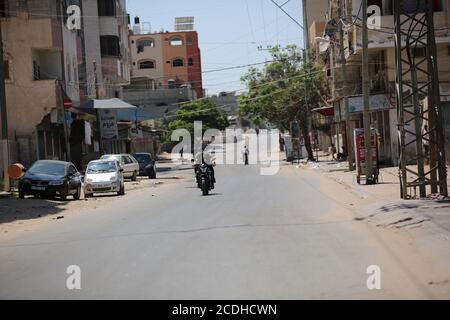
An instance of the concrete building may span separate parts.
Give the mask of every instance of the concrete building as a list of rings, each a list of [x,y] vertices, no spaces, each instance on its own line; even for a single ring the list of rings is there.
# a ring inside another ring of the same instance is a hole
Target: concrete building
[[[128,46],[128,16],[126,10],[126,0],[82,0],[83,16],[83,26],[86,68],[87,88],[87,93],[90,98],[95,98],[96,94],[100,98],[122,97],[122,87],[130,83],[130,60]],[[93,71],[96,67],[96,73]]]
[[[352,141],[351,134],[354,128],[362,128],[362,85],[361,68],[362,62],[361,27],[360,22],[353,23],[357,18],[362,19],[361,0],[352,0],[342,1],[342,17],[338,15],[339,0],[330,0],[328,8],[329,20],[325,28],[329,40],[328,45],[322,45],[321,59],[324,63],[333,97],[334,115],[333,135],[341,147],[347,145],[347,141]],[[392,0],[369,1],[369,5],[378,5],[381,10],[381,22],[382,30],[369,30],[369,73],[371,85],[370,105],[372,122],[380,134],[381,144],[380,156],[381,163],[388,164],[397,164],[398,158],[397,115],[395,95],[395,54],[393,4]],[[450,0],[436,0],[435,5],[435,12],[434,16],[436,40],[437,44],[440,86],[443,100],[450,94],[450,71],[448,67],[450,63],[450,9]],[[340,36],[337,27],[337,21],[345,21],[343,38],[346,72],[344,76],[341,60]],[[427,49],[419,46],[415,51],[416,57],[424,57]],[[418,79],[420,83],[426,79]]]
[[[78,85],[78,76],[81,58],[81,43],[78,31],[67,28],[65,11],[68,5],[79,3],[74,1],[30,0],[26,2],[12,1],[0,1],[2,15],[1,22],[4,50],[5,80],[11,162],[19,161],[27,166],[37,159],[64,159],[66,155],[62,122],[64,115],[57,109],[63,104],[63,98],[70,98],[76,107],[80,102],[80,91]]]
[[[197,98],[203,97],[203,93],[201,63],[201,53],[198,44],[198,35],[196,31],[176,32],[168,32],[141,34],[139,18],[136,18],[133,33],[129,37],[129,42],[132,65],[131,70],[131,76],[133,81],[139,86],[134,89],[147,88],[152,90],[165,89],[170,89],[184,87],[190,87],[195,90]]]

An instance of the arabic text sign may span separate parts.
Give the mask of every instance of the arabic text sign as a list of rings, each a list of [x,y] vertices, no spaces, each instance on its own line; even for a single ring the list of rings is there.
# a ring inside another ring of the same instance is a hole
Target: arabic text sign
[[[376,110],[386,109],[390,108],[390,104],[389,100],[387,96],[383,94],[378,94],[380,95],[371,95],[370,98],[370,109],[371,111]],[[349,113],[353,113],[362,112],[363,110],[363,97],[361,96],[356,96],[352,97],[348,97],[348,111]]]
[[[104,110],[100,110],[99,115],[100,113],[100,120],[102,139],[106,140],[117,139],[119,138],[118,131],[116,115],[115,111],[114,111],[106,109]]]

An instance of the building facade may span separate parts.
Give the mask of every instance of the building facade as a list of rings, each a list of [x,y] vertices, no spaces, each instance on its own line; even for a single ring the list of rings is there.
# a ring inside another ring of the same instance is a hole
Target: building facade
[[[61,109],[64,99],[70,99],[75,107],[80,104],[81,95],[78,84],[78,79],[81,61],[81,38],[78,30],[70,30],[67,25],[65,10],[69,4],[77,4],[77,1],[31,0],[24,2],[10,0],[0,2],[2,15],[1,22],[4,52],[5,76],[5,84],[8,120],[10,155],[10,162],[22,162],[26,167],[37,159],[64,159],[66,155],[62,122],[64,118],[64,114]]]
[[[139,88],[155,90],[162,89],[173,89],[183,87],[191,87],[196,93],[197,98],[203,97],[202,73],[201,64],[201,53],[198,44],[198,35],[196,31],[180,32],[166,32],[160,33],[140,34],[139,20],[136,20],[137,24],[134,29],[134,34],[129,36],[129,41],[131,60],[131,76],[132,80],[139,84]]]
[[[333,98],[331,103],[334,107],[333,135],[342,148],[351,147],[353,129],[362,127],[362,82],[361,69],[362,65],[361,0],[330,0],[328,8],[328,20],[325,26],[324,35],[325,39],[320,39],[320,51],[317,59],[323,63]],[[398,136],[396,100],[395,91],[395,38],[393,8],[393,0],[369,0],[369,5],[377,5],[380,9],[380,28],[369,29],[369,66],[370,88],[370,110],[372,123],[380,135],[380,162],[389,165],[398,163]],[[448,67],[450,63],[450,0],[433,0],[435,9],[434,18],[435,37],[437,45],[440,86],[443,101],[448,98],[450,90],[450,73]],[[418,46],[413,53],[416,58],[426,57],[426,47]],[[342,38],[339,28],[339,23],[342,23]],[[409,152],[416,153],[415,149],[411,146]],[[417,79],[424,84],[426,79]]]

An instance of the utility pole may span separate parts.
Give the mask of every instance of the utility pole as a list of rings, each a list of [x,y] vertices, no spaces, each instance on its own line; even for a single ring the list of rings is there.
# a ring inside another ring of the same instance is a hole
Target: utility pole
[[[302,0],[303,20],[303,32],[305,55],[305,62],[306,66],[304,70],[306,74],[305,81],[305,103],[306,101],[305,107],[308,115],[310,107],[308,101],[308,95],[310,75],[310,56],[311,52],[310,48],[309,25],[307,13],[307,0]],[[309,115],[305,125],[309,127],[304,129],[304,131],[310,133],[312,130],[312,119]],[[305,133],[304,138],[305,146],[309,145],[311,149],[311,144],[310,137]],[[311,156],[314,160],[314,156],[312,153]],[[319,159],[315,159],[317,161]]]
[[[98,109],[95,109],[97,120],[97,127],[99,143],[99,151],[100,155],[104,155],[104,150],[103,145],[101,128],[100,119],[100,113]],[[95,99],[99,98],[98,90],[97,65],[96,61],[93,61],[94,81]]]
[[[0,91],[1,127],[2,155],[3,153],[4,178],[3,187],[4,191],[9,192],[10,188],[9,179],[8,168],[10,159],[9,158],[8,128],[7,115],[6,95],[5,84],[5,70],[3,58],[4,57],[3,46],[3,39],[2,35],[1,20],[0,22],[0,78]]]
[[[370,103],[369,61],[368,38],[368,0],[363,0],[362,3],[362,70],[363,92],[363,124],[364,128],[365,162],[366,167],[365,168],[366,184],[372,183],[371,182],[373,174],[372,162],[371,141],[371,126]]]
[[[70,162],[72,161],[70,145],[69,136],[69,130],[67,122],[66,113],[64,103],[64,99],[63,88],[62,83],[58,80],[56,80],[59,85],[60,99],[59,106],[57,107],[61,110],[59,110],[63,117],[63,122],[64,134],[66,150],[66,161]]]
[[[305,55],[306,60],[305,60],[308,65],[309,61],[310,47],[308,24],[307,9],[307,0],[302,0],[303,18],[303,32],[304,42],[304,46],[306,53],[306,57]]]
[[[343,0],[339,0],[338,7],[338,16],[339,20],[338,24],[339,39],[340,53],[340,62],[342,69],[342,86],[341,95],[346,96],[346,91],[345,87],[347,84],[347,70],[345,54],[344,45],[344,32],[342,23],[340,19],[344,18],[343,15]],[[346,131],[346,148],[348,164],[349,171],[354,171],[353,161],[352,138],[349,115],[348,108],[348,99],[345,99],[345,123]]]

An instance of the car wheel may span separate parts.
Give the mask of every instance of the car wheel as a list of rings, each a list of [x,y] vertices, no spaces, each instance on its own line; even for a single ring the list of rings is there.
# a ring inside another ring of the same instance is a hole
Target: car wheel
[[[135,171],[132,176],[131,179],[131,181],[135,182],[136,180],[137,182],[137,172]]]
[[[74,200],[79,200],[81,195],[81,187],[78,187],[77,191],[76,192],[73,196]]]
[[[66,201],[67,199],[67,195],[65,194],[61,194],[60,197],[61,201]]]
[[[155,169],[152,169],[152,170],[149,175],[149,179],[156,179],[156,174]]]

